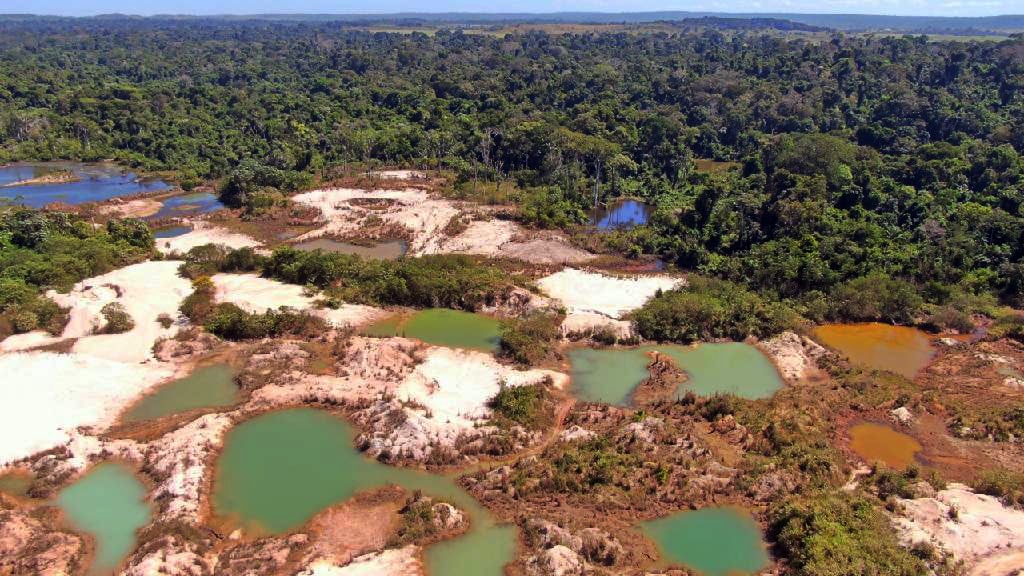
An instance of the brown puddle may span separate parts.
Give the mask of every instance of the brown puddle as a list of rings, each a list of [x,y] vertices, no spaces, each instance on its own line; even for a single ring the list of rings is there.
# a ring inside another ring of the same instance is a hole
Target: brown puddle
[[[915,328],[877,323],[862,323],[860,324],[830,324],[817,327],[814,331],[814,335],[819,342],[837,350],[847,356],[852,362],[876,369],[892,371],[911,379],[931,361],[933,349],[928,335]]]
[[[922,449],[921,445],[911,436],[898,432],[887,426],[873,423],[862,423],[850,428],[850,448],[869,463],[879,461],[894,469],[904,469],[912,463],[916,454]]]

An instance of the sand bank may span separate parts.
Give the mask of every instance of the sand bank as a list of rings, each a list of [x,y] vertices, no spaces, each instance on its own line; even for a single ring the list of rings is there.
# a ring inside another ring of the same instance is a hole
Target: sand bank
[[[83,426],[104,428],[113,422],[119,413],[139,396],[159,383],[174,376],[173,369],[152,364],[128,364],[85,354],[60,354],[45,352],[29,352],[0,355],[0,404],[0,466],[44,450],[67,443],[75,429]]]
[[[262,246],[260,242],[248,236],[217,227],[201,221],[195,221],[191,231],[182,235],[171,238],[157,240],[156,246],[159,251],[165,254],[177,253],[184,254],[194,247],[209,244],[217,244],[232,248],[257,247]]]
[[[137,363],[153,358],[152,348],[157,339],[172,336],[178,332],[178,325],[172,324],[166,328],[156,320],[162,315],[177,319],[180,302],[193,291],[190,282],[178,275],[179,261],[150,261],[123,268],[80,282],[66,295],[51,291],[46,294],[62,307],[69,309],[69,321],[60,337],[78,339],[71,351],[121,362]],[[120,303],[135,323],[133,329],[119,334],[93,334],[104,327],[106,321],[101,312],[103,306],[113,302]]]
[[[369,306],[344,304],[335,309],[317,307],[315,297],[306,295],[303,287],[260,277],[254,274],[217,274],[212,277],[216,290],[216,301],[221,302],[230,302],[251,313],[262,313],[268,310],[275,310],[283,306],[313,314],[322,318],[336,327],[357,326],[369,323],[385,316],[385,311]]]

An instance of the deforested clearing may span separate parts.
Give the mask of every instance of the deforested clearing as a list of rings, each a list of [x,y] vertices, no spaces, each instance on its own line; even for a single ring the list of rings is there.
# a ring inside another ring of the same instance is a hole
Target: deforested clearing
[[[0,466],[62,444],[69,439],[69,433],[80,426],[104,426],[112,423],[117,414],[138,396],[160,382],[173,376],[173,369],[152,364],[128,364],[85,354],[59,354],[47,352],[29,352],[0,355],[0,407]]]
[[[302,286],[288,284],[251,274],[217,274],[211,278],[216,288],[216,299],[220,302],[230,302],[251,313],[263,313],[269,310],[276,310],[282,306],[301,311],[305,311],[320,317],[338,327],[362,325],[370,322],[384,315],[383,311],[370,306],[343,304],[336,309],[316,307],[316,298],[306,294]]]
[[[569,313],[588,312],[597,313],[613,318],[619,318],[626,313],[642,306],[660,290],[670,290],[684,284],[684,279],[665,276],[639,276],[623,278],[568,268],[538,280],[537,284],[547,295],[561,301]]]
[[[210,244],[222,245],[231,248],[260,247],[261,243],[253,238],[202,222],[195,222],[191,231],[176,237],[158,240],[156,246],[159,251],[165,254],[179,253],[183,254],[195,247]]]
[[[173,323],[165,329],[157,320],[163,314],[173,318],[177,317],[179,304],[191,291],[190,282],[177,274],[179,261],[151,261],[125,267],[78,283],[67,295],[50,291],[47,295],[61,306],[70,309],[69,320],[62,334],[62,338],[78,338],[72,351],[116,361],[136,363],[152,358],[152,347],[158,338],[173,336],[178,328]],[[102,311],[103,307],[112,302],[119,303],[133,320],[134,328],[119,334],[96,334],[106,323]]]

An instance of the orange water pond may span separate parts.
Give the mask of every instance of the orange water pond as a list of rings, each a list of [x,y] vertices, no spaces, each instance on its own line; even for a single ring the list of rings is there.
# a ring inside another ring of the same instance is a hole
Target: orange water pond
[[[917,452],[921,451],[921,445],[911,436],[898,432],[887,426],[873,423],[862,423],[850,428],[850,448],[868,462],[881,462],[890,468],[897,469],[904,469],[912,463]]]
[[[871,368],[890,371],[912,378],[930,362],[934,352],[929,337],[922,331],[914,328],[877,323],[863,323],[859,324],[834,324],[819,326],[814,331],[814,337],[821,343],[837,350],[848,357],[852,362]]]

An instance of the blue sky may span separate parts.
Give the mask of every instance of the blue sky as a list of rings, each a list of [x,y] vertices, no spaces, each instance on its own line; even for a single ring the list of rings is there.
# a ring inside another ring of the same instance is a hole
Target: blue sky
[[[478,0],[435,0],[428,2],[412,0],[117,0],[0,0],[0,13],[26,13],[72,15],[77,16],[116,12],[141,15],[166,14],[338,13],[382,13],[402,11],[433,12],[454,11],[477,12],[527,12],[594,11],[608,12],[666,10],[746,12],[859,13],[907,15],[952,16],[977,16],[1024,13],[1024,0],[757,0],[740,2],[724,0],[494,0],[482,3]]]

